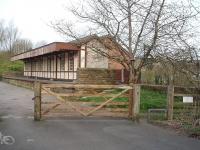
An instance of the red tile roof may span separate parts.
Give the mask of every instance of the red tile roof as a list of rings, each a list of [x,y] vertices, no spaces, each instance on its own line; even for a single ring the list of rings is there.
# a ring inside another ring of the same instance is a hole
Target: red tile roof
[[[12,61],[25,59],[28,58],[34,57],[50,53],[60,51],[74,50],[76,51],[80,50],[80,48],[74,44],[70,43],[60,42],[55,42],[48,44],[31,50],[14,56],[11,59]]]

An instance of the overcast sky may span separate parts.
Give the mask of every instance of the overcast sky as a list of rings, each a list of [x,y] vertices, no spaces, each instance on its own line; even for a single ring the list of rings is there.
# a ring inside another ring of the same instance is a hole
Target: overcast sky
[[[35,43],[43,40],[48,42],[59,41],[63,41],[64,39],[57,33],[51,28],[46,24],[48,23],[56,18],[57,19],[66,18],[70,18],[73,16],[64,8],[67,7],[73,0],[0,0],[0,20],[3,20],[2,19],[6,22],[13,21],[13,22],[18,28],[21,32],[21,37],[23,38],[27,38],[31,40]]]
[[[54,20],[64,19],[75,22],[74,16],[68,11],[67,11],[66,7],[70,7],[71,3],[76,6],[80,6],[81,4],[80,0],[0,0],[0,20],[3,20],[2,19],[6,22],[12,21],[18,28],[21,33],[21,38],[25,38],[29,39],[34,43],[41,41],[51,42],[58,41],[64,41],[64,39],[50,27],[47,24]],[[84,27],[82,23],[75,29],[78,30],[82,31],[87,27]],[[198,5],[200,0],[196,0],[196,2]],[[76,25],[78,24],[76,21]]]

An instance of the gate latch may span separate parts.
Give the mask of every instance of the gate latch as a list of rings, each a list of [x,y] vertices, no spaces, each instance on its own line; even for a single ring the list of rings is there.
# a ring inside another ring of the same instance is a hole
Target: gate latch
[[[35,96],[31,99],[34,100],[38,97],[41,97],[39,96]]]

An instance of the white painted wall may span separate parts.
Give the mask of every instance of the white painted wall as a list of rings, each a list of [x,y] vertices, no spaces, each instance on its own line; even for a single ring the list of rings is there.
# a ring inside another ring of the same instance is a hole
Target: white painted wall
[[[86,53],[85,48],[86,50],[86,45],[82,45],[81,47],[80,56],[80,68],[85,68],[85,60],[86,54],[85,56]]]
[[[108,68],[108,58],[104,57],[100,54],[96,52],[93,49],[92,51],[92,47],[97,48],[97,50],[100,49],[103,51],[107,52],[108,51],[103,44],[102,45],[99,41],[94,39],[95,40],[90,41],[87,45],[87,60],[86,67],[89,68]]]

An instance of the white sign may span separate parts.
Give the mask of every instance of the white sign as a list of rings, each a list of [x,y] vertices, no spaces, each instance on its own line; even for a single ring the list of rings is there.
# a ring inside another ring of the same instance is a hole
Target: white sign
[[[193,103],[193,97],[186,96],[188,97],[184,96],[183,99],[183,103]]]

